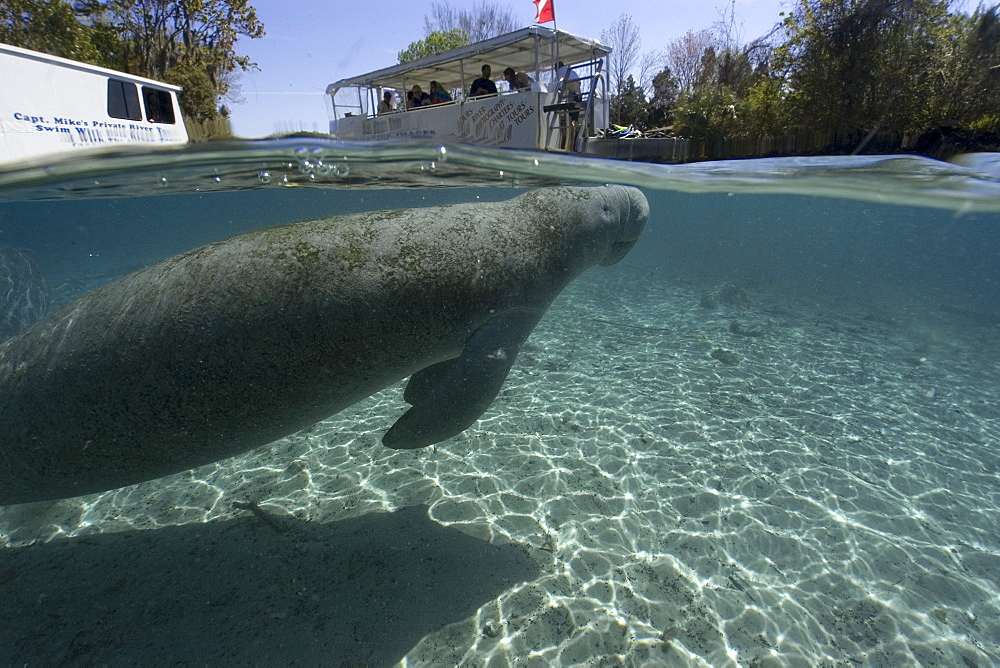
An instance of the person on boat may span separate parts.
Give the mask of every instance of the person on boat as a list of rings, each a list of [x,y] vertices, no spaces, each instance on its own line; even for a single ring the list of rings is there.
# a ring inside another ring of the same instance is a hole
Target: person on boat
[[[581,90],[581,82],[579,76],[574,72],[572,68],[559,61],[556,65],[556,77],[559,85],[560,99],[563,102],[574,102],[578,107],[582,106],[583,100]],[[579,109],[568,112],[570,120],[575,123],[579,120]]]
[[[385,91],[383,94],[383,98],[378,107],[378,114],[390,113],[396,111],[393,99],[393,94],[389,91]]]
[[[532,81],[530,77],[525,72],[515,72],[514,68],[509,67],[504,70],[503,76],[509,86],[511,91],[525,91],[531,89]]]
[[[408,108],[415,108],[430,105],[431,101],[430,95],[424,93],[419,85],[414,85],[408,95]]]
[[[489,64],[484,64],[481,69],[481,77],[473,81],[470,91],[470,97],[474,97],[486,95],[497,95],[497,89],[496,84],[490,79],[491,73],[491,68]]]
[[[559,61],[556,65],[556,78],[560,85],[560,89],[567,99],[580,96],[581,92],[581,83],[579,77],[572,68]]]
[[[453,101],[451,95],[436,81],[430,81],[430,104],[440,104]]]
[[[581,82],[579,77],[572,68],[559,61],[555,67],[560,101],[564,103],[573,103],[574,107],[563,112],[564,116],[562,125],[564,129],[563,140],[563,148],[569,150],[573,147],[573,138],[577,134],[580,122],[580,111],[583,107],[583,97],[581,91]]]

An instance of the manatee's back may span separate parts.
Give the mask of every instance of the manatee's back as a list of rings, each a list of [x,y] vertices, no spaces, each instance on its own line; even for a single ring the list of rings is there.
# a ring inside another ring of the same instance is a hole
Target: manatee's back
[[[258,230],[184,253],[146,268],[90,293],[0,345],[0,504],[57,498],[105,490],[173,473],[231,456],[302,429],[429,365],[458,355],[467,337],[494,314],[512,306],[543,308],[585,267],[574,261],[581,255],[580,212],[561,200],[561,189],[552,195],[531,194],[510,202],[352,215]]]

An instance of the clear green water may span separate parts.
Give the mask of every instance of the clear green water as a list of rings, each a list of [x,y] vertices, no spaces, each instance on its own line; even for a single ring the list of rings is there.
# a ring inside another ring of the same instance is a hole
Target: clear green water
[[[99,495],[0,509],[2,663],[44,664],[164,662],[360,665],[641,665],[990,665],[1000,661],[1000,195],[1000,158],[968,155],[955,165],[908,157],[769,160],[659,166],[411,143],[382,147],[285,140],[84,159],[0,174],[0,246],[28,251],[49,284],[52,309],[159,259],[258,227],[346,213],[509,199],[535,186],[621,182],[641,187],[650,202],[651,218],[639,243],[620,264],[589,270],[563,292],[529,339],[497,400],[475,426],[430,450],[390,451],[378,441],[404,407],[400,384],[271,446],[189,472]],[[735,366],[719,360],[720,348],[736,356]]]

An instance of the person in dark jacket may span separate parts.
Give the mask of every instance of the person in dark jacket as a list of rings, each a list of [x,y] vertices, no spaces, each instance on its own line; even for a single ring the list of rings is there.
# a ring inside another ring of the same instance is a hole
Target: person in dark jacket
[[[491,67],[487,64],[483,64],[481,71],[481,77],[473,81],[470,91],[470,97],[474,97],[486,95],[497,95],[497,89],[496,84],[490,79],[491,73]]]

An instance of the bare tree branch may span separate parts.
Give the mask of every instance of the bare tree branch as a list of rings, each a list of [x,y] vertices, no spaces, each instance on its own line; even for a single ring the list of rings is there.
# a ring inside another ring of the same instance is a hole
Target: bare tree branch
[[[714,48],[719,42],[711,30],[703,29],[698,31],[690,30],[682,36],[669,42],[664,51],[665,63],[669,68],[678,86],[681,91],[691,91],[697,82],[702,66],[703,54],[710,48]]]
[[[431,6],[431,14],[424,19],[425,37],[435,32],[443,33],[456,28],[464,30],[470,42],[477,42],[516,30],[520,25],[509,5],[505,6],[489,2],[473,2],[471,9],[457,9],[447,2],[433,2]]]
[[[601,40],[613,49],[608,58],[609,85],[615,95],[621,95],[625,88],[630,71],[636,63],[641,45],[641,40],[638,27],[631,16],[623,13],[619,17],[611,27],[601,33]]]

